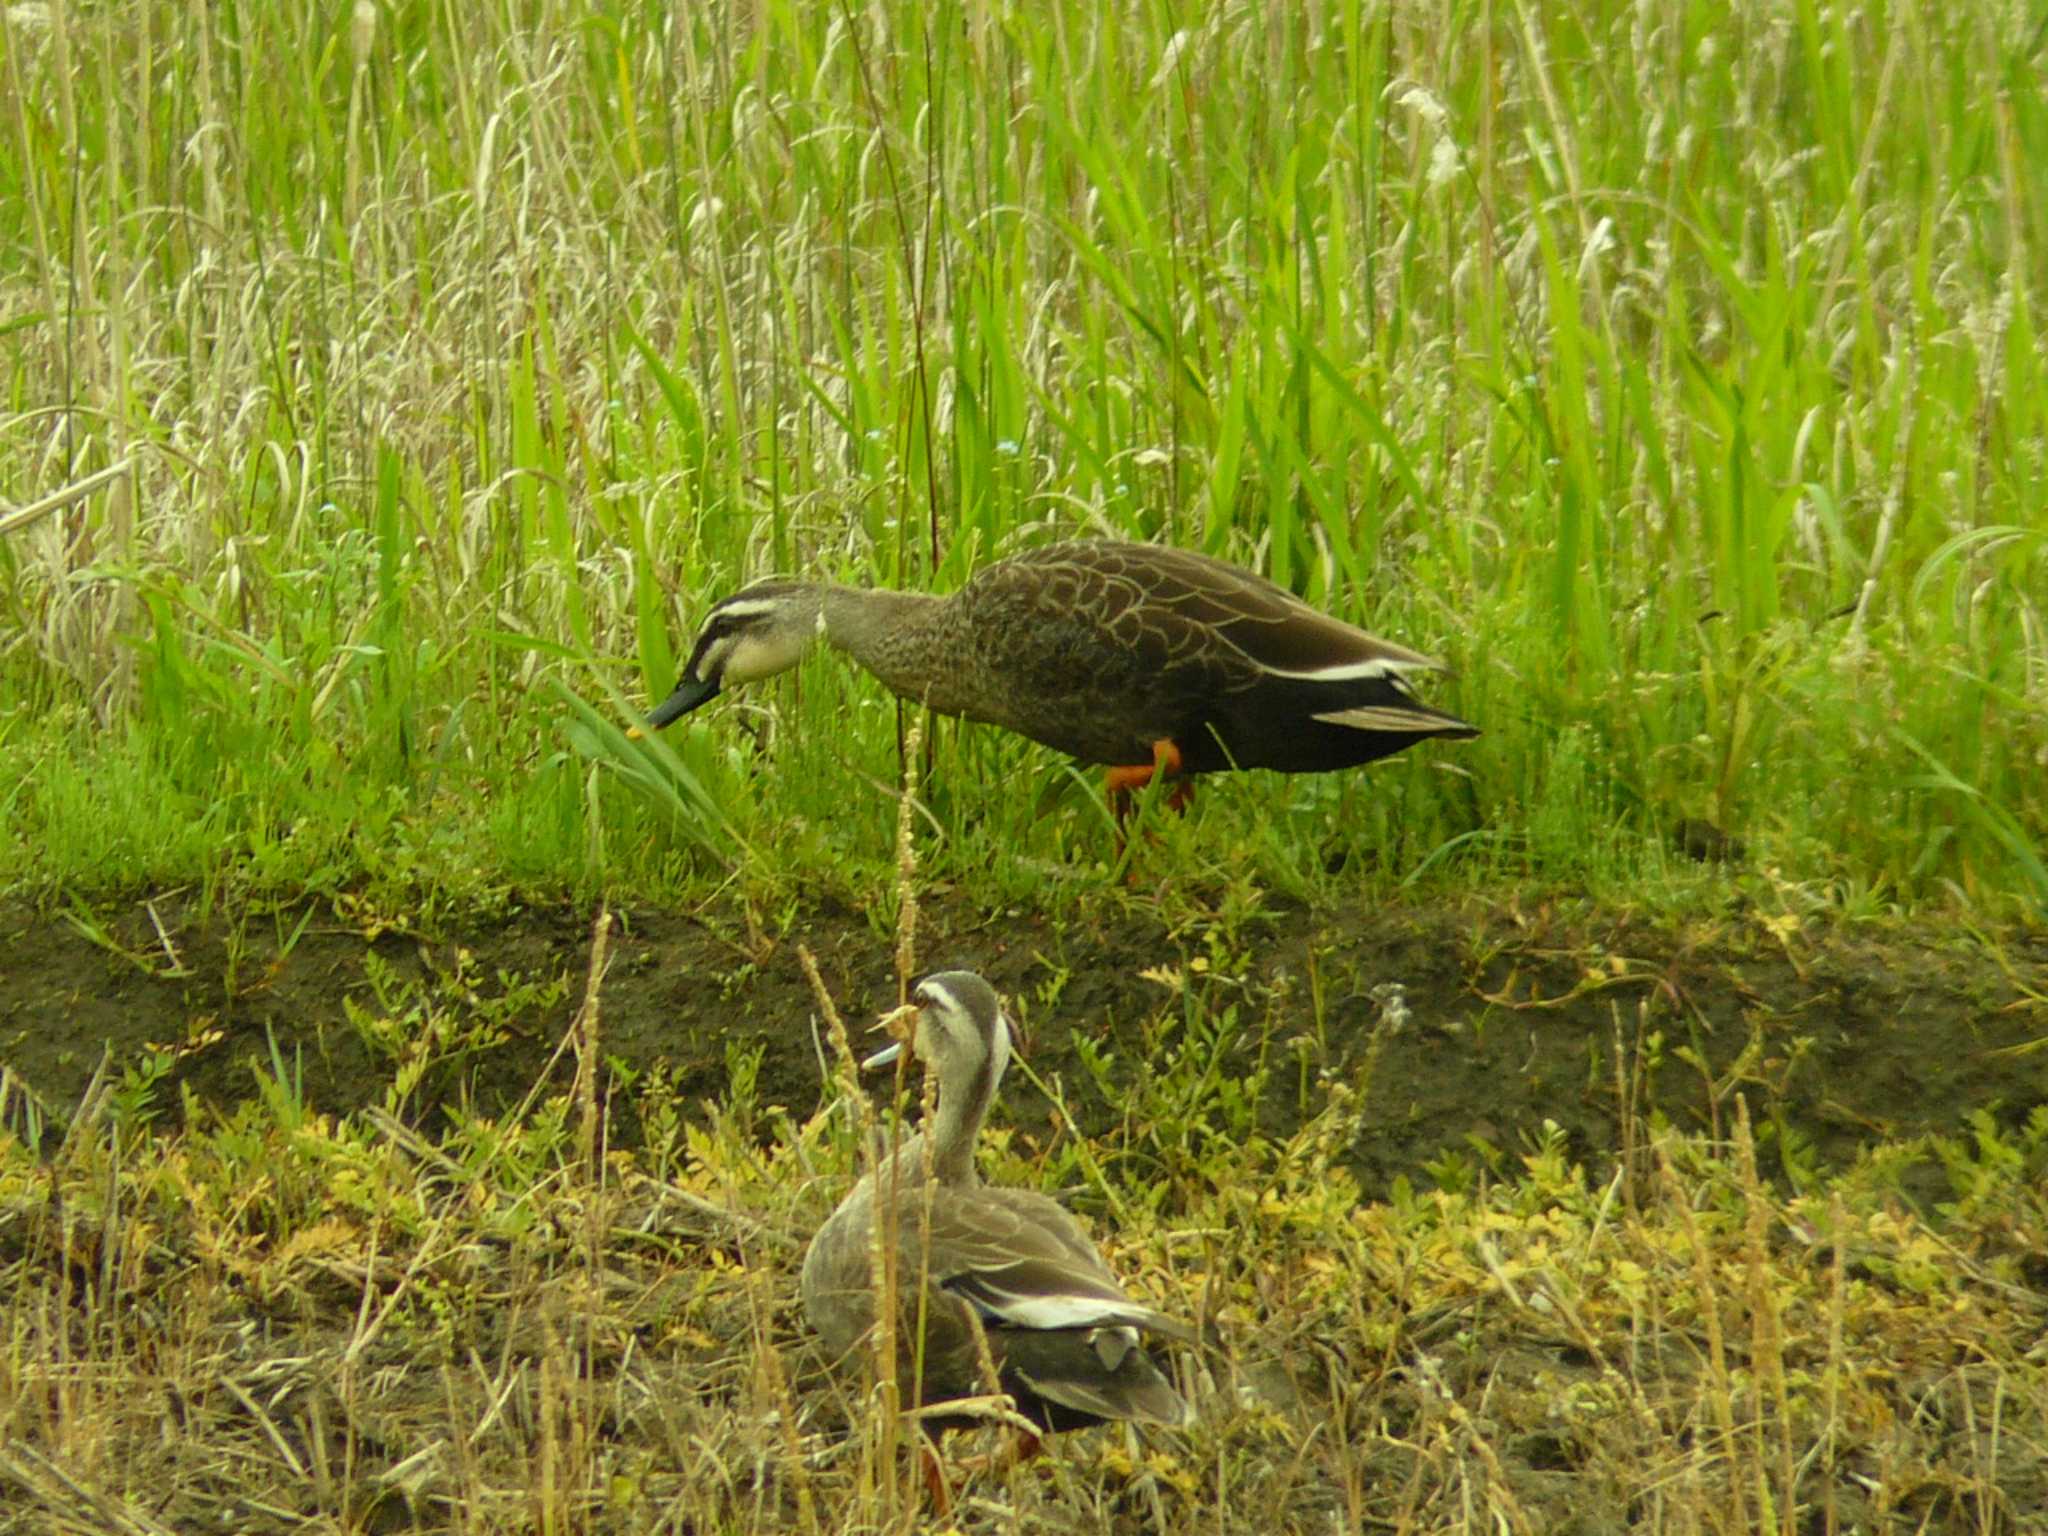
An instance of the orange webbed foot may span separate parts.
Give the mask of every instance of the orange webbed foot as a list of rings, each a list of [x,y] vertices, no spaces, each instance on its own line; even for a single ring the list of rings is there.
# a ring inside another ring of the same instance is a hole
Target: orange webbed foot
[[[1162,738],[1152,743],[1153,760],[1150,764],[1114,766],[1106,770],[1105,783],[1106,795],[1120,824],[1130,815],[1133,794],[1153,781],[1155,777],[1176,780],[1168,798],[1168,804],[1177,810],[1183,810],[1192,793],[1192,785],[1180,779],[1183,760],[1180,749],[1171,739]]]
[[[1116,867],[1121,869],[1125,866],[1130,850],[1126,828],[1133,810],[1135,793],[1159,778],[1171,780],[1166,799],[1167,805],[1176,812],[1183,812],[1192,797],[1192,781],[1181,777],[1183,758],[1179,748],[1171,739],[1163,738],[1152,743],[1153,759],[1151,764],[1115,766],[1106,770],[1106,794],[1118,829]],[[1125,876],[1131,883],[1137,884],[1133,870]]]

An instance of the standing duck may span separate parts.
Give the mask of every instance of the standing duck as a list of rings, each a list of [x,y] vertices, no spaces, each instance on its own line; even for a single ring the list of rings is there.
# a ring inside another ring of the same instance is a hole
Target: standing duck
[[[1046,1432],[1120,1419],[1180,1426],[1191,1418],[1187,1404],[1147,1353],[1141,1337],[1148,1332],[1192,1343],[1190,1328],[1127,1297],[1074,1217],[1044,1194],[984,1186],[975,1171],[975,1142],[1010,1055],[1012,1032],[992,986],[972,971],[930,975],[916,987],[910,1048],[938,1078],[935,1125],[902,1144],[858,1183],[814,1236],[802,1265],[801,1296],[806,1315],[836,1359],[858,1348],[876,1320],[874,1246],[893,1239],[898,1287],[898,1377],[906,1401],[930,1405],[986,1392],[977,1322],[1000,1386],[1026,1418]],[[863,1065],[881,1066],[901,1054],[902,1045],[887,1048]],[[916,1337],[920,1310],[925,1318],[921,1355]]]
[[[732,686],[787,671],[820,636],[850,656],[897,694],[932,710],[1005,727],[1085,762],[1107,765],[1113,796],[1150,781],[1241,767],[1317,773],[1383,758],[1427,737],[1470,738],[1478,729],[1415,698],[1408,678],[1443,664],[1324,614],[1259,575],[1205,555],[1146,544],[1091,540],[1054,543],[995,562],[948,597],[780,578],[756,581],[711,607],[677,688],[647,718],[661,728]]]

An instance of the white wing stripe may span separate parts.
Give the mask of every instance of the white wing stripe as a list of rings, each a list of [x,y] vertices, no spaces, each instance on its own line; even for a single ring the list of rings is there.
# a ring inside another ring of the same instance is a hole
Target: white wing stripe
[[[1396,677],[1412,672],[1441,670],[1441,664],[1423,657],[1414,660],[1382,658],[1366,661],[1336,664],[1316,669],[1294,670],[1265,666],[1261,669],[1271,676],[1313,682],[1337,682]]]
[[[1316,714],[1312,718],[1319,722],[1365,730],[1396,732],[1429,733],[1442,729],[1445,723],[1443,718],[1416,714],[1399,706],[1363,706],[1354,708]]]
[[[1098,1326],[1135,1325],[1133,1309],[1106,1303],[1100,1298],[1069,1295],[1016,1296],[1001,1293],[985,1286],[979,1288],[975,1298],[996,1316],[1015,1326],[1036,1329],[1059,1329]]]

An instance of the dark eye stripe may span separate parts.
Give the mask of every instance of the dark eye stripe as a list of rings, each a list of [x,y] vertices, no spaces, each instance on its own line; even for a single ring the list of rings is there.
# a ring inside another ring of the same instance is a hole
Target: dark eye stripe
[[[700,635],[693,649],[685,672],[686,676],[699,677],[703,675],[701,670],[709,654],[726,639],[726,634],[714,624],[706,628]]]

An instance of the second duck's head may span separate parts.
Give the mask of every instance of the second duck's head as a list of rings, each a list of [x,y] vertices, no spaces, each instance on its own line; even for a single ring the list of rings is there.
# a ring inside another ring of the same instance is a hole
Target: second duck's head
[[[822,598],[817,586],[786,578],[770,578],[755,582],[717,603],[706,616],[688,663],[674,691],[647,716],[650,728],[661,728],[716,696],[723,688],[769,677],[794,667],[823,630]]]
[[[993,987],[977,973],[958,970],[934,973],[919,981],[910,998],[916,1013],[909,1048],[941,1082],[971,1080],[986,1071],[989,1091],[1000,1081],[1012,1053],[1012,1028]],[[877,1053],[862,1064],[871,1068],[887,1064],[901,1054],[900,1042]]]

